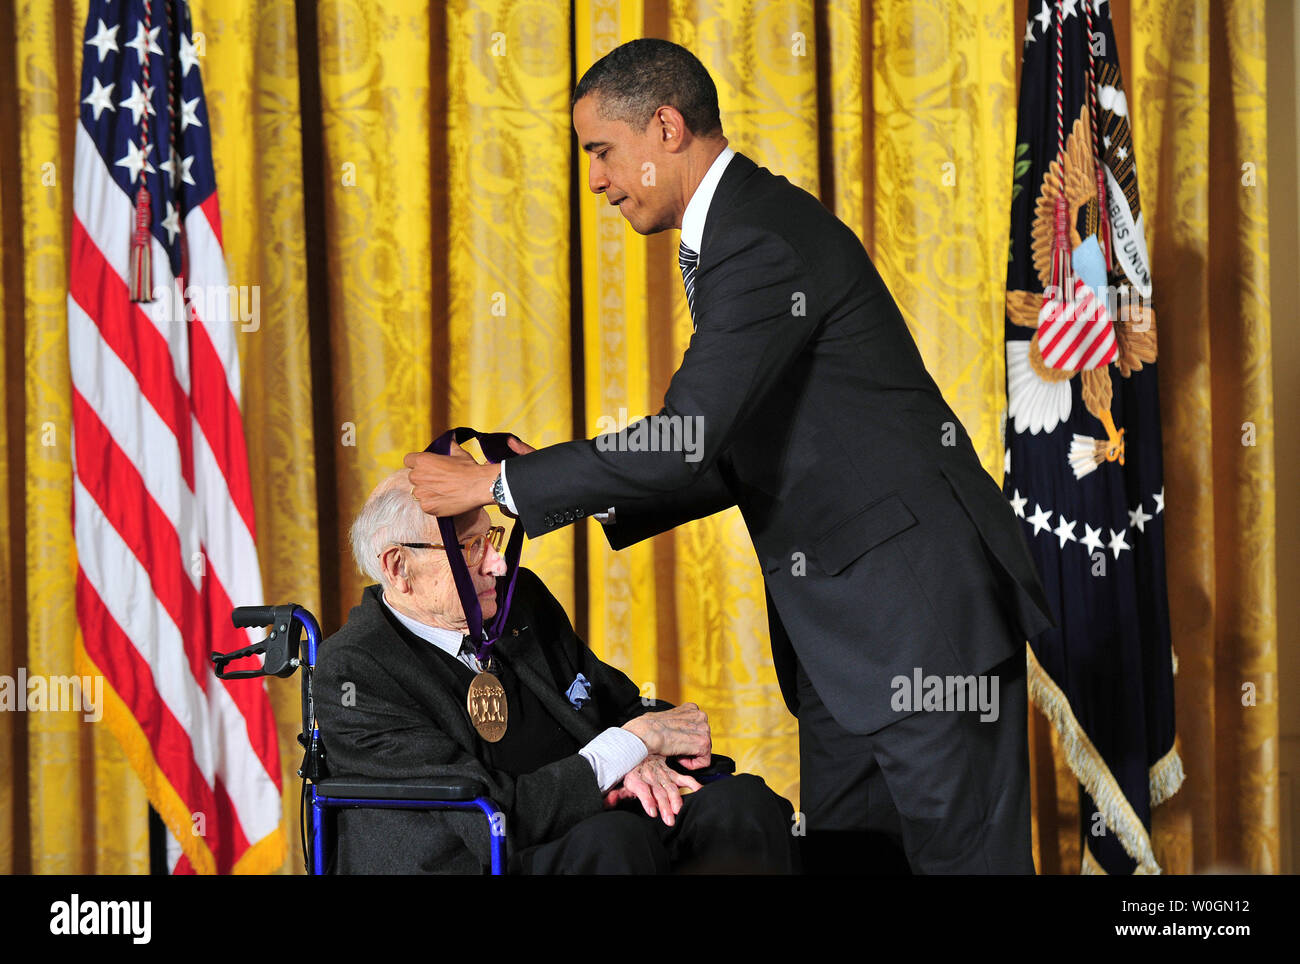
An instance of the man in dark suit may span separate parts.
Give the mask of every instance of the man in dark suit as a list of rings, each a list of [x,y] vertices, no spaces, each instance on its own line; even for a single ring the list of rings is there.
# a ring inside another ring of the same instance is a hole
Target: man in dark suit
[[[408,455],[414,495],[426,512],[458,512],[496,500],[516,512],[532,537],[613,507],[605,533],[616,548],[733,505],[739,505],[764,573],[773,658],[785,701],[800,723],[801,797],[809,838],[859,830],[897,840],[916,872],[1031,872],[1024,640],[1052,624],[1051,612],[1014,516],[928,372],[901,315],[858,238],[814,197],[731,149],[722,133],[714,84],[693,54],[665,41],[638,40],[617,48],[592,67],[575,90],[573,117],[580,145],[591,157],[589,181],[642,234],[681,229],[680,263],[695,330],[660,412],[618,434],[558,445],[511,459],[501,471],[431,455]],[[996,710],[976,713],[952,698],[980,686],[998,695]]]
[[[792,871],[792,808],[754,775],[735,775],[704,785],[667,765],[676,756],[689,771],[709,764],[711,740],[707,719],[696,705],[642,701],[637,688],[624,674],[598,660],[574,633],[561,606],[531,571],[519,570],[505,632],[493,649],[491,670],[505,688],[505,735],[491,743],[476,732],[466,707],[467,692],[479,665],[473,651],[462,652],[466,620],[436,522],[410,501],[408,473],[402,470],[377,487],[352,527],[352,549],[360,567],[375,579],[343,628],[323,643],[315,674],[316,712],[332,775],[398,778],[443,775],[475,776],[503,809],[511,871],[524,873],[787,872]],[[489,827],[481,814],[400,810],[343,810],[339,815],[336,869],[345,873],[477,872],[487,849]],[[497,579],[505,574],[498,529],[489,529],[487,513],[477,509],[456,520],[464,549],[485,621],[497,613]]]

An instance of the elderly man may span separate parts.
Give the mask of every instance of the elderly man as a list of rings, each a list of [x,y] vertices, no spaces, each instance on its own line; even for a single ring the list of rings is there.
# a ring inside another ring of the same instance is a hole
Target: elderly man
[[[673,757],[687,770],[708,766],[712,739],[705,714],[693,704],[642,703],[638,689],[624,674],[598,660],[573,631],[564,610],[530,570],[519,570],[508,620],[489,667],[505,690],[505,734],[490,743],[470,723],[466,695],[480,664],[464,636],[467,624],[446,551],[464,551],[485,622],[498,611],[497,580],[506,573],[499,527],[490,527],[487,513],[478,509],[456,518],[459,547],[444,547],[436,523],[410,496],[409,472],[400,471],[379,484],[351,528],[352,549],[358,566],[374,580],[342,629],[324,642],[315,675],[317,716],[332,774],[404,779],[450,772],[479,778],[505,813],[512,873],[653,873],[673,870],[787,872],[792,870],[791,806],[755,776],[738,775],[705,785],[667,765]],[[488,830],[482,816],[457,812],[345,810],[340,815],[336,869],[345,873],[480,872]]]

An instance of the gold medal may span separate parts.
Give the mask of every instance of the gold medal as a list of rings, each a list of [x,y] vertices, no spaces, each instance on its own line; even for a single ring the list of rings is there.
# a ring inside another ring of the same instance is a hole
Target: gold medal
[[[506,696],[503,686],[494,674],[484,671],[478,673],[470,684],[467,697],[467,708],[471,721],[479,735],[487,742],[494,743],[502,739],[506,731],[508,712]]]

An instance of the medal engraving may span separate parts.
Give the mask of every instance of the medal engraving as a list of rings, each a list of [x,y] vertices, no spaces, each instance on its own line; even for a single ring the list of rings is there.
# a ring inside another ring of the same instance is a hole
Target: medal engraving
[[[486,742],[497,743],[506,733],[508,710],[505,691],[497,677],[489,672],[479,672],[470,684],[467,697],[467,709],[472,723],[478,733]]]

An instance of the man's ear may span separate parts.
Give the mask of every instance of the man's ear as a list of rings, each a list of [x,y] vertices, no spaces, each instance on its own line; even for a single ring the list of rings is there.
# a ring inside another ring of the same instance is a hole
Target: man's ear
[[[658,124],[658,134],[660,142],[664,149],[670,153],[678,153],[685,146],[683,134],[686,130],[684,119],[678,110],[670,105],[666,105],[659,108],[652,122]]]
[[[405,593],[409,591],[409,581],[407,576],[406,565],[400,547],[393,545],[385,549],[380,555],[380,563],[387,582],[396,592]]]

